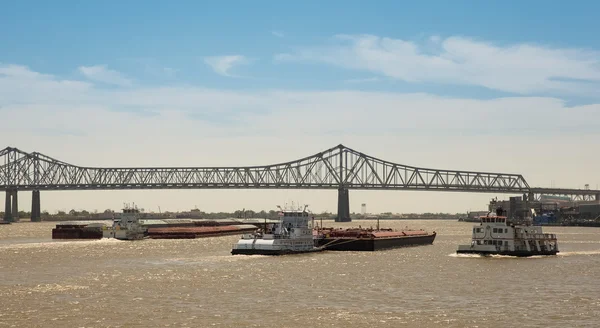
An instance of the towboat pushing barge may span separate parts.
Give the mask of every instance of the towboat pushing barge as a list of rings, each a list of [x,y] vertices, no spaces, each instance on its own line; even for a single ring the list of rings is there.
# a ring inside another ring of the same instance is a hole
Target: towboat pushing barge
[[[517,256],[524,257],[538,255],[555,255],[559,252],[558,247],[557,239],[555,234],[543,233],[541,226],[533,226],[531,223],[531,218],[526,218],[524,222],[517,222],[502,215],[503,211],[500,207],[496,212],[496,216],[480,216],[481,224],[473,226],[472,240],[470,245],[459,245],[457,253],[462,254],[497,255]]]
[[[316,246],[335,251],[373,251],[412,246],[427,245],[432,244],[436,236],[436,232],[429,233],[423,230],[408,230],[396,231],[392,229],[380,229],[379,226],[375,229],[369,228],[349,228],[351,229],[318,228],[314,230]]]
[[[301,210],[281,210],[279,213],[279,222],[270,227],[266,227],[254,233],[242,235],[241,239],[232,247],[231,255],[281,255],[314,252],[323,250],[323,248],[314,246],[313,235],[308,223],[309,219],[309,214],[306,210],[307,205]]]
[[[140,224],[140,211],[135,205],[130,207],[131,206],[126,205],[120,218],[114,219],[112,227],[105,227],[103,230],[103,238],[113,238],[121,240],[138,240],[148,238],[148,229]]]

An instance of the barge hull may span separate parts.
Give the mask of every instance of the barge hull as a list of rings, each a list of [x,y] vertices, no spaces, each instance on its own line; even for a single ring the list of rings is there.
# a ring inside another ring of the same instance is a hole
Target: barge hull
[[[408,236],[385,238],[375,238],[371,239],[355,238],[325,238],[317,240],[317,246],[323,247],[327,250],[338,251],[374,251],[397,248],[426,245],[432,244],[437,234],[433,233],[428,235]]]

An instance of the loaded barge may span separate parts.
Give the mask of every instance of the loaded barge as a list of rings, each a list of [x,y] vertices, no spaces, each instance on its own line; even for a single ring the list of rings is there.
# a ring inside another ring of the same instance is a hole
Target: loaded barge
[[[436,232],[429,233],[423,230],[409,230],[395,231],[391,229],[369,229],[359,227],[346,229],[322,228],[318,228],[313,230],[315,245],[326,250],[339,251],[373,251],[412,246],[428,245],[432,244],[436,236]]]
[[[127,240],[146,239],[189,239],[230,235],[254,231],[265,223],[256,223],[250,224],[233,220],[214,220],[156,219],[144,219],[137,207],[126,206],[122,213],[113,219],[112,224],[108,221],[93,222],[87,221],[71,221],[59,223],[52,231],[52,239],[92,239],[113,238]]]

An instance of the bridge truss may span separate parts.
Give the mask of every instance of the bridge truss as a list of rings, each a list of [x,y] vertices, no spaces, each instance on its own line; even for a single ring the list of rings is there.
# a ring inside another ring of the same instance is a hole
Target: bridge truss
[[[246,189],[251,188],[262,189],[275,188],[296,189],[339,189],[341,198],[347,198],[347,189],[454,191],[463,192],[526,194],[532,199],[544,193],[569,195],[582,201],[598,197],[599,191],[576,189],[553,189],[531,188],[522,175],[516,174],[448,170],[421,168],[394,163],[376,158],[344,146],[338,146],[298,160],[272,165],[237,167],[159,167],[137,168],[108,168],[84,167],[70,164],[36,152],[28,153],[11,146],[0,151],[0,190],[7,190],[7,205],[11,201],[16,204],[16,191],[34,190],[34,202],[39,202],[39,190],[96,190],[119,189],[218,189],[223,188]]]

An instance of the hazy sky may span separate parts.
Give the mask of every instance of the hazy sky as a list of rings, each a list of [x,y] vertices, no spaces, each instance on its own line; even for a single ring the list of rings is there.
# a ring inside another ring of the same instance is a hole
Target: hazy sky
[[[0,12],[0,148],[11,146],[30,152],[37,151],[67,162],[87,166],[234,166],[271,164],[308,156],[341,143],[362,152],[397,163],[436,168],[521,173],[531,186],[581,188],[588,182],[593,189],[600,185],[598,143],[600,139],[600,41],[599,2],[497,1],[422,1],[411,3],[395,1],[344,1],[277,1],[244,2],[72,1],[24,1],[3,3]],[[237,190],[186,190],[178,191],[125,191],[41,192],[42,209],[55,210],[120,208],[123,202],[135,202],[147,210],[185,210],[196,206],[203,210],[274,209],[276,205],[292,201],[309,204],[314,211],[336,211],[337,191]],[[492,194],[390,191],[350,191],[351,211],[360,212],[360,203],[367,203],[367,212],[457,212],[484,208]],[[23,191],[19,198],[21,210],[30,208],[31,195]]]

